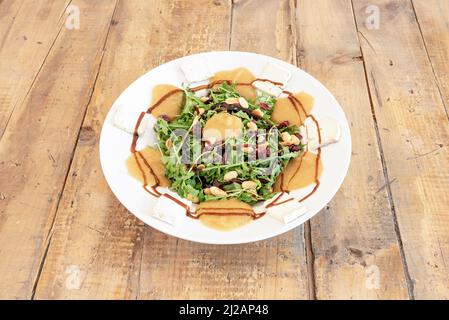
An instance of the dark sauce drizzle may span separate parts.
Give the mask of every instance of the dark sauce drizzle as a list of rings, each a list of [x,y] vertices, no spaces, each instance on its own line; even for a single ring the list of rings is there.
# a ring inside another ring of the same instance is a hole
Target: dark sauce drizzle
[[[144,112],[139,115],[134,131],[130,150],[133,155],[144,180],[143,187],[146,192],[156,197],[164,196],[173,201],[185,209],[187,216],[198,220],[203,213],[199,213],[191,212],[189,206],[168,194],[161,194],[157,189],[160,183],[160,181],[151,166],[142,154],[136,150],[137,141],[139,137],[138,133],[138,129],[146,113],[150,113],[159,106],[167,99],[174,94],[184,90],[177,88],[168,92],[164,95]],[[299,117],[302,121],[301,115],[298,106],[303,112],[306,118],[310,116],[315,123],[318,129],[318,133],[319,143],[321,143],[321,136],[319,128],[319,123],[313,115],[307,113],[303,105],[291,92],[283,91],[288,97],[292,104],[294,105]],[[318,148],[315,167],[315,186],[311,192],[299,200],[300,203],[305,200],[315,193],[320,184],[319,177],[319,164],[321,153],[321,148]],[[279,199],[286,193],[282,189],[284,174],[281,172],[281,193],[271,202],[265,207],[269,208],[291,201],[295,198],[291,198],[279,202]],[[210,83],[191,88],[192,91],[197,91],[205,89],[209,89],[218,84],[225,83],[232,84],[231,80],[217,80]],[[227,208],[227,210],[233,210],[237,209],[242,211],[234,213],[234,215],[249,215],[255,220],[260,218],[266,214],[266,210],[262,213],[246,212],[240,208]],[[138,160],[138,155],[155,180],[154,186],[148,186],[145,172]],[[268,79],[256,79],[249,83],[236,83],[236,85],[245,86],[253,86],[254,81],[260,81],[269,82],[275,85],[282,85],[282,83],[275,82]],[[219,212],[206,212],[206,214],[213,215],[230,215],[229,213]],[[300,164],[297,170],[299,170]]]
[[[236,216],[245,215],[252,217],[255,220],[260,218],[266,214],[266,211],[260,213],[256,213],[252,210],[239,208],[223,208],[229,211],[235,210],[239,210],[241,211],[233,212],[217,212],[204,210],[207,212],[196,213],[198,212],[187,212],[187,215],[192,218],[197,219],[198,219],[204,214],[208,215],[223,216],[238,215]],[[210,208],[217,210],[222,208],[220,208]]]

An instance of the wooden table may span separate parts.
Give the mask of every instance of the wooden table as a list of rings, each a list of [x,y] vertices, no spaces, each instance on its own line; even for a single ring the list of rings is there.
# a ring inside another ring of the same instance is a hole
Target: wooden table
[[[347,299],[448,299],[449,293],[449,0],[233,0],[72,0],[3,0],[0,7],[0,298],[40,299],[81,298],[152,299],[174,298]],[[98,151],[99,134],[106,114],[115,99],[137,77],[161,63],[195,52],[229,49],[262,53],[296,64],[323,82],[335,95],[343,107],[351,126],[353,145],[351,166],[343,186],[331,203],[308,223],[276,238],[247,245],[217,246],[197,244],[173,238],[144,225],[125,209],[112,194],[101,172]]]

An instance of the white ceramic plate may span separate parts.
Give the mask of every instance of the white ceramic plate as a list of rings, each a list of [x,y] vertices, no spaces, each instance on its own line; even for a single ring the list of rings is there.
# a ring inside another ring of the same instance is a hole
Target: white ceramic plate
[[[131,212],[145,223],[163,232],[180,238],[197,242],[213,244],[231,244],[252,242],[279,235],[300,225],[320,211],[332,198],[338,190],[342,183],[349,167],[351,151],[351,140],[349,127],[342,108],[330,92],[317,80],[307,73],[286,62],[270,57],[253,53],[252,52],[210,52],[198,54],[209,66],[213,73],[218,71],[244,67],[248,69],[257,77],[265,64],[269,61],[291,71],[292,76],[285,89],[291,92],[304,91],[313,96],[315,100],[315,105],[311,113],[316,117],[331,116],[339,122],[342,132],[340,141],[335,144],[322,148],[323,173],[320,179],[321,183],[317,191],[303,202],[308,211],[290,224],[284,224],[267,215],[246,225],[234,230],[226,232],[210,229],[197,220],[186,217],[175,227],[152,217],[152,208],[157,200],[142,189],[141,183],[128,175],[125,161],[130,155],[129,147],[133,136],[113,126],[113,111],[115,106],[124,104],[131,109],[141,111],[146,110],[150,104],[152,88],[158,84],[168,83],[179,86],[186,81],[178,65],[190,57],[185,57],[168,62],[146,73],[131,84],[117,99],[107,116],[103,125],[100,140],[100,155],[101,165],[106,179],[113,192],[122,204]],[[296,194],[306,194],[313,186],[300,191]]]

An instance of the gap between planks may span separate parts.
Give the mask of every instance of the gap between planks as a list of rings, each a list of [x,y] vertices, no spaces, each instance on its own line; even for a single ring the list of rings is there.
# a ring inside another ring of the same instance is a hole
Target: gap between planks
[[[315,256],[313,251],[312,240],[312,236],[310,220],[304,224],[304,236],[305,240],[306,258],[308,275],[309,289],[309,300],[317,300],[316,291],[315,272],[314,268]]]
[[[86,104],[83,114],[82,120],[78,129],[77,138],[71,154],[71,156],[66,174],[62,186],[61,191],[58,196],[55,213],[53,217],[49,231],[46,238],[45,250],[40,262],[39,266],[33,285],[31,296],[31,300],[34,300],[36,291],[45,262],[51,242],[56,219],[58,212],[60,204],[66,185],[69,174],[71,170],[74,154],[77,148],[80,135],[81,131],[87,112],[89,106],[94,92],[102,64],[106,46],[109,36],[112,24],[112,22],[116,12],[117,6],[120,0],[116,0],[114,8],[110,18],[108,28],[103,45],[99,64],[98,65],[95,77],[89,93],[89,98]],[[61,31],[63,26],[62,25],[59,31],[44,60],[45,61],[58,37]],[[64,16],[65,11],[72,1],[71,0],[64,10],[61,16]],[[33,82],[37,77],[44,63],[43,63],[40,68]]]
[[[229,37],[228,50],[231,50],[232,42],[233,27],[233,23],[234,5],[234,0],[229,0],[230,4],[230,19],[229,26]]]
[[[367,68],[365,62],[363,48],[362,48],[360,36],[361,36],[365,39],[364,35],[359,29],[357,25],[357,21],[354,7],[353,0],[350,0],[356,32],[363,64],[366,86],[369,98],[373,120],[373,124],[375,129],[378,146],[381,159],[381,163],[384,176],[386,182],[385,186],[387,193],[391,211],[393,217],[394,227],[400,251],[401,260],[403,265],[409,299],[414,300],[414,286],[410,274],[405,255],[403,243],[401,235],[394,203],[391,187],[391,179],[390,181],[387,167],[378,125],[374,108],[372,92],[369,84]],[[377,90],[375,87],[373,90]],[[375,84],[374,78],[373,83]],[[370,48],[371,44],[369,44]]]
[[[306,258],[308,279],[309,297],[310,300],[317,300],[316,291],[315,271],[314,268],[315,256],[313,251],[311,225],[310,220],[309,220],[303,224],[304,228],[304,234],[305,252]],[[297,0],[289,0],[290,18],[290,25],[292,53],[292,60],[297,67],[301,67],[301,58],[298,54],[297,46],[299,42],[300,33],[299,35],[296,28],[297,22],[296,14],[297,6]]]

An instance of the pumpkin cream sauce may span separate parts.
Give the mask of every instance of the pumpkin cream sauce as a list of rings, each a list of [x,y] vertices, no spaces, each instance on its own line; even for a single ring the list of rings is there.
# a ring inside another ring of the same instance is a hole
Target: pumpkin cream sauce
[[[241,83],[241,85],[236,85],[236,89],[244,98],[248,100],[252,100],[252,101],[256,99],[256,90],[251,84],[256,78],[248,69],[244,68],[237,68],[237,69],[222,71],[217,72],[212,78],[211,81],[227,80],[232,82]]]
[[[286,121],[289,121],[290,125],[295,125],[299,126],[303,124],[304,120],[305,120],[312,109],[314,104],[314,98],[308,94],[303,92],[293,94],[293,97],[299,101],[300,105],[299,107],[297,101],[290,97],[285,97],[277,99],[276,103],[273,109],[271,117],[274,122],[279,123]]]
[[[221,112],[212,116],[205,124],[203,130],[203,137],[206,139],[213,137],[218,141],[223,140],[228,137],[237,137],[241,135],[243,127],[243,121],[238,117],[233,115],[226,112]]]
[[[165,175],[165,168],[161,160],[161,156],[160,151],[149,147],[134,153],[130,155],[126,162],[127,169],[129,174],[136,179],[140,181],[145,185],[154,186],[159,185],[163,187],[170,187],[170,182]]]
[[[296,158],[291,160],[283,172],[279,176],[274,186],[274,190],[277,192],[284,191],[290,191],[308,186],[314,184],[320,177],[323,169],[321,159],[317,159],[318,155],[310,152],[305,152]]]
[[[217,230],[228,231],[245,225],[252,221],[255,217],[255,215],[250,204],[234,199],[227,199],[225,200],[219,200],[203,202],[199,204],[195,214],[204,225]]]
[[[174,118],[180,114],[183,103],[184,97],[184,92],[179,88],[175,86],[168,84],[161,84],[155,86],[152,92],[152,101],[151,106],[148,111],[156,118],[163,115],[167,116],[171,119]]]

